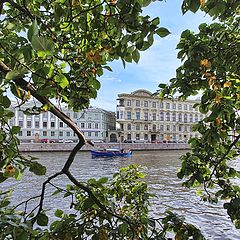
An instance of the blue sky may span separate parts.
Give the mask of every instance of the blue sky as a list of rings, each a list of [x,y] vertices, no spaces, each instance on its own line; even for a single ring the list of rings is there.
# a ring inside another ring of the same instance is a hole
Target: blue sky
[[[141,52],[141,57],[138,64],[132,63],[128,63],[124,69],[121,61],[116,61],[110,64],[112,68],[113,72],[106,71],[103,76],[99,79],[101,83],[101,89],[99,90],[97,99],[91,101],[92,106],[100,107],[107,110],[115,111],[116,107],[116,101],[118,93],[129,93],[138,89],[145,89],[153,92],[157,90],[159,83],[166,83],[175,76],[175,70],[180,64],[180,63],[176,56],[177,55],[176,46],[180,38],[181,32],[186,29],[189,29],[197,32],[199,24],[210,21],[209,17],[205,16],[203,13],[199,12],[195,14],[189,13],[182,15],[181,10],[181,0],[168,0],[164,1],[156,1],[144,9],[144,13],[149,15],[153,18],[157,16],[160,17],[160,24],[159,26],[168,28],[172,34],[164,38],[156,37],[154,43],[151,48],[145,51]]]

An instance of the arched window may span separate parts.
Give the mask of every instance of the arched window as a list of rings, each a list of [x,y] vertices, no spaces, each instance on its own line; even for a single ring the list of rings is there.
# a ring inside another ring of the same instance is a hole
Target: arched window
[[[190,122],[193,122],[193,116],[194,115],[190,114],[189,119]]]
[[[195,122],[198,122],[198,116],[199,115],[195,114]]]
[[[166,114],[166,121],[170,121],[170,113],[168,111]]]
[[[187,123],[187,114],[184,114],[184,123]]]
[[[164,121],[164,113],[162,112],[160,112],[160,121]]]
[[[176,113],[173,113],[172,116],[172,121],[175,122],[176,122]]]
[[[181,122],[182,122],[182,114],[180,112],[178,115],[178,121]]]

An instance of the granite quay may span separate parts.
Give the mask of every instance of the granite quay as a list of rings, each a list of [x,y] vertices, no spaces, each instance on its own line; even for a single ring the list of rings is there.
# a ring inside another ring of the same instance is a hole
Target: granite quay
[[[105,148],[117,148],[130,149],[134,151],[147,151],[168,150],[185,150],[189,149],[189,145],[186,143],[177,143],[179,144],[173,143],[120,143],[122,144],[116,143],[95,143],[94,147],[88,144],[84,145],[80,151],[89,151],[94,149]],[[72,150],[76,144],[77,143],[21,143],[18,149],[22,152],[62,152],[66,151],[67,152]]]

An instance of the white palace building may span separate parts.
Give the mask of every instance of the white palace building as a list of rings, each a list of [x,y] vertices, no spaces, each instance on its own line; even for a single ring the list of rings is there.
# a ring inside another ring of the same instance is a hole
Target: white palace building
[[[25,115],[22,111],[34,105],[32,103],[21,106],[21,111],[17,108],[12,107],[13,111],[14,109],[15,116],[10,122],[10,126],[16,125],[21,127],[21,131],[18,137],[23,142],[47,142],[72,141],[74,142],[78,140],[76,134],[63,122],[59,119],[53,114],[49,112],[44,112],[37,115]],[[70,117],[80,128],[84,134],[87,140],[90,140],[102,142],[106,140],[108,136],[108,130],[112,130],[115,129],[116,120],[114,112],[110,112],[100,108],[91,107],[82,111],[76,112],[70,110],[66,107],[61,107],[64,113]]]
[[[172,100],[168,99],[160,100],[159,97],[146,90],[140,89],[129,94],[127,93],[123,93],[118,95],[116,111],[116,120],[119,126],[117,133],[110,133],[110,139],[116,139],[121,142],[155,142],[159,141],[178,142],[187,142],[192,137],[198,137],[198,133],[193,132],[192,125],[202,119],[205,116],[199,112],[198,109],[192,106],[200,101],[190,100],[181,101],[179,100]]]

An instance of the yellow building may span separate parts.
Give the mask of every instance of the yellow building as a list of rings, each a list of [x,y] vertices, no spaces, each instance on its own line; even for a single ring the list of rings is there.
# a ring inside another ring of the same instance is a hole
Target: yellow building
[[[119,125],[118,139],[122,142],[154,142],[159,141],[182,142],[187,142],[192,137],[198,137],[198,134],[192,131],[192,125],[203,118],[203,114],[200,113],[197,108],[192,107],[199,101],[191,100],[184,101],[165,99],[160,101],[159,97],[146,90],[140,89],[129,94],[123,93],[118,95],[118,102],[116,112],[116,120]]]

